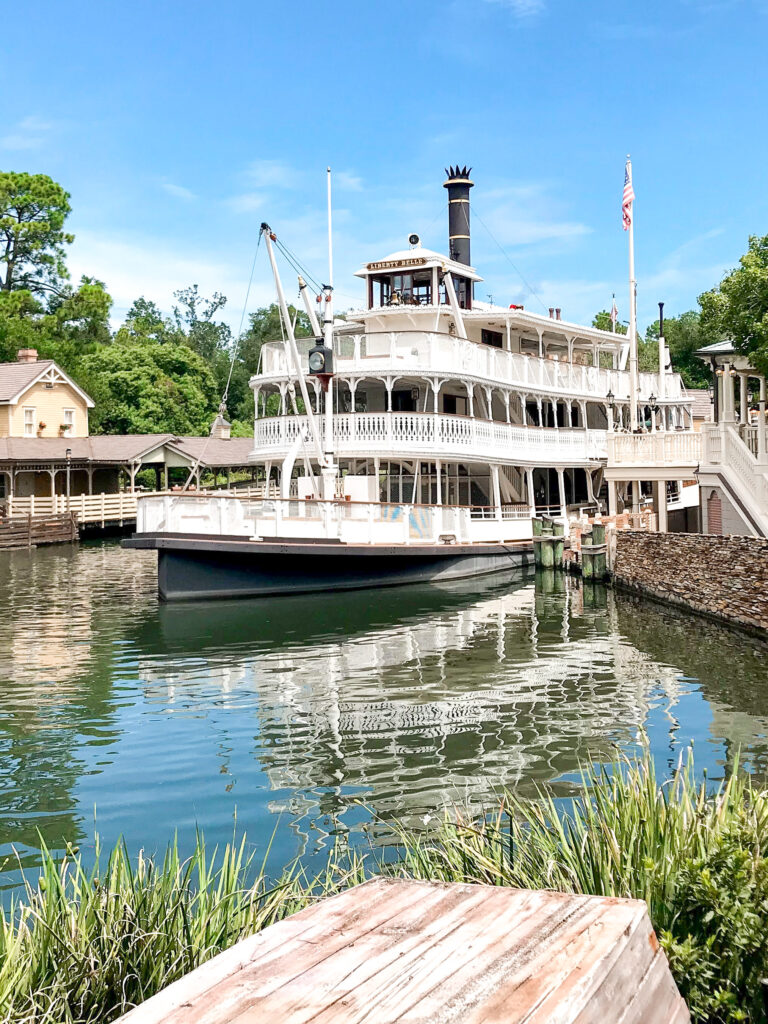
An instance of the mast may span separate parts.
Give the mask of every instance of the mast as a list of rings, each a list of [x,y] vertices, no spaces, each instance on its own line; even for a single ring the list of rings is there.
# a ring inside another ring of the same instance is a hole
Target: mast
[[[279,306],[284,320],[287,339],[286,346],[288,350],[295,374],[298,380],[306,411],[308,421],[319,463],[321,467],[326,467],[328,463],[324,453],[311,405],[304,375],[302,369],[294,332],[272,246],[272,236],[271,228],[266,223],[262,223],[261,230],[264,237],[275,282]]]
[[[628,224],[629,240],[629,280],[630,296],[629,352],[630,390],[630,427],[632,432],[636,432],[638,425],[638,362],[636,308],[636,283],[634,257],[634,193],[632,183],[632,173],[630,157],[628,155],[626,164],[625,179],[624,204],[629,208]]]
[[[328,228],[328,266],[329,280],[324,289],[325,293],[323,315],[323,329],[324,345],[333,352],[333,265],[332,230],[331,168],[327,167],[327,206]],[[333,381],[331,377],[327,382],[325,397],[324,448],[329,466],[332,465],[333,437]],[[324,497],[329,498],[327,492]]]

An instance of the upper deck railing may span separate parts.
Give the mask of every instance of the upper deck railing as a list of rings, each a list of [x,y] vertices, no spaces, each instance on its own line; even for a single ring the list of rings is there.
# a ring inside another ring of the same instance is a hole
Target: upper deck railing
[[[629,372],[567,362],[509,351],[439,333],[420,331],[394,331],[337,336],[334,342],[337,375],[364,376],[369,375],[474,378],[493,386],[504,385],[532,393],[556,394],[594,400],[604,400],[610,391],[618,402],[630,401]],[[639,378],[639,396],[641,401],[655,395],[658,401],[663,389],[665,400],[685,401],[680,377],[676,374],[667,374],[662,388],[658,374],[640,373]],[[263,345],[261,371],[251,382],[255,386],[288,376],[289,369],[283,345],[278,342]],[[303,369],[307,370],[307,355],[315,340],[306,338],[298,340]]]
[[[537,465],[551,464],[574,465],[606,458],[606,431],[569,428],[558,429],[520,426],[453,415],[408,412],[335,414],[333,418],[333,435],[334,451],[341,456],[380,454],[393,455],[405,453],[438,459],[465,459]],[[302,432],[308,438],[308,422],[306,416],[281,416],[256,420],[254,449],[250,456],[253,461],[278,458],[285,455]]]

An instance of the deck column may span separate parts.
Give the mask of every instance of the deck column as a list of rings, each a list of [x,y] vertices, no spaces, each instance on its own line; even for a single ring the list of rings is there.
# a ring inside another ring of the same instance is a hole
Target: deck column
[[[640,503],[642,491],[641,488],[641,481],[637,480],[632,482],[632,509],[633,513],[640,513]]]
[[[766,380],[765,376],[759,376],[759,412],[757,436],[757,445],[758,461],[762,463],[766,462],[766,420],[765,416],[766,410]]]
[[[741,424],[744,425],[748,423],[748,375],[745,373],[740,373],[740,414],[739,419]]]
[[[557,471],[560,506],[560,514],[563,520],[567,523],[567,509],[565,492],[564,469],[558,466]]]
[[[617,516],[617,484],[615,480],[610,480],[607,482],[608,488],[608,511],[610,516]]]
[[[499,466],[495,464],[490,465],[492,489],[495,517],[497,519],[501,519],[501,498],[499,476]]]
[[[654,510],[657,516],[657,527],[659,533],[668,533],[667,508],[666,481],[653,481],[653,498]]]
[[[528,500],[531,517],[535,517],[536,513],[535,495],[534,490],[533,471],[533,467],[527,467],[525,470]]]
[[[441,481],[442,465],[438,459],[435,463],[436,475],[436,505],[442,505],[442,479]]]

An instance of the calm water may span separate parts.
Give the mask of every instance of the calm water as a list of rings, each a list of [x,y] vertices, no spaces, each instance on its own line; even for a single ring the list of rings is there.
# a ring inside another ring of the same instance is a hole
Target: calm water
[[[187,848],[200,825],[210,840],[227,840],[235,826],[262,852],[274,837],[270,863],[274,871],[294,857],[322,858],[331,834],[348,831],[353,841],[374,816],[422,821],[449,803],[489,804],[505,785],[529,793],[542,782],[566,793],[580,761],[590,755],[610,759],[615,745],[633,750],[643,729],[664,772],[693,739],[698,765],[716,776],[741,746],[751,768],[762,775],[768,767],[768,647],[702,620],[563,579],[495,578],[485,582],[183,607],[158,605],[155,592],[155,555],[106,543],[0,554],[0,855],[33,863],[40,836],[54,849],[71,840],[90,850],[95,827],[108,845],[123,833],[131,848],[162,849],[176,831]],[[17,881],[11,858],[0,881]]]

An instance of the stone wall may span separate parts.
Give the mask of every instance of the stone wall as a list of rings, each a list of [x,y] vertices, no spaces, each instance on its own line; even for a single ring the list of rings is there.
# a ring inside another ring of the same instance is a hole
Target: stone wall
[[[615,531],[616,545],[613,567],[614,581],[620,585],[731,623],[760,631],[768,631],[768,539],[739,536],[719,536],[695,534],[666,534],[630,531]]]

